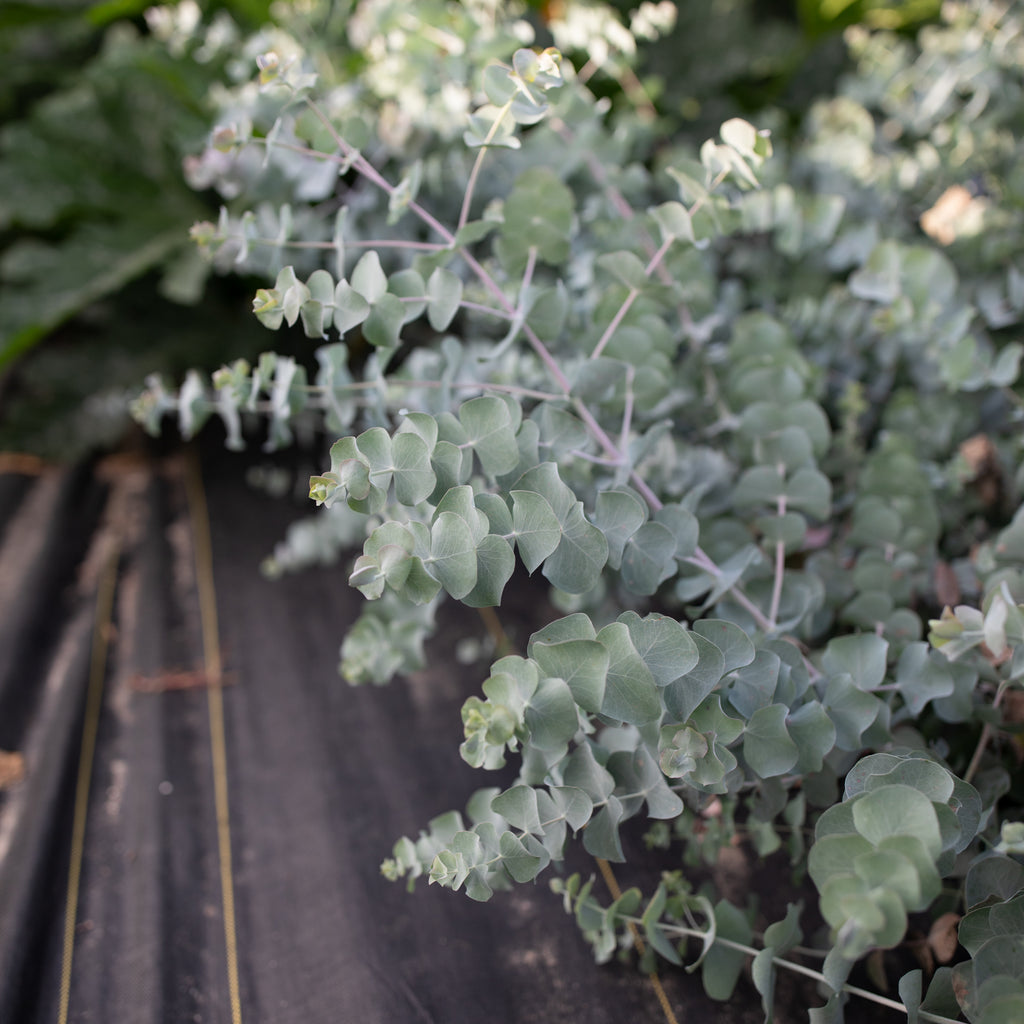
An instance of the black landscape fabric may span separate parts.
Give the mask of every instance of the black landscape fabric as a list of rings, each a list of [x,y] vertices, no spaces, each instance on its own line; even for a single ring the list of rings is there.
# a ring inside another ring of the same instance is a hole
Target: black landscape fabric
[[[379,865],[399,835],[416,833],[434,815],[463,806],[474,788],[503,781],[469,769],[459,758],[461,702],[479,689],[486,665],[464,667],[453,658],[459,637],[483,634],[478,615],[453,604],[432,647],[431,668],[387,687],[350,688],[337,674],[337,647],[363,599],[347,585],[343,567],[312,570],[269,583],[258,566],[301,509],[247,488],[242,461],[208,452],[204,464],[224,685],[222,690],[229,821],[218,832],[211,710],[205,679],[193,525],[183,485],[185,458],[113,458],[78,468],[0,474],[0,749],[12,755],[0,793],[0,1024],[51,1022],[260,1024],[562,1022],[596,1024],[667,1020],[650,980],[630,965],[596,966],[578,930],[543,880],[478,904],[420,881],[414,894],[380,876]],[[759,998],[745,979],[732,1004],[708,1003],[697,978],[668,968],[662,978],[676,1017],[691,1024],[761,1021]],[[80,758],[90,676],[103,685],[87,806],[80,801]],[[72,864],[81,865],[72,931],[66,932]],[[106,580],[113,588],[109,621],[96,614]],[[80,850],[75,844],[76,792],[82,817]],[[234,942],[225,933],[226,913],[234,919]]]

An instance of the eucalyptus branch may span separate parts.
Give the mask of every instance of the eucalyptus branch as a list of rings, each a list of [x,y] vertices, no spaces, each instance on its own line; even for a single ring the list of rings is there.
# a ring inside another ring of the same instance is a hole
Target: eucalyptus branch
[[[396,189],[368,160],[344,139],[330,119],[317,104],[308,97],[304,97],[304,102],[324,126],[356,171],[383,191],[390,197],[395,193]],[[407,205],[423,222],[437,233],[449,244],[455,243],[454,235],[413,199]]]
[[[356,395],[362,392],[379,392],[382,386],[389,389],[424,389],[439,390],[447,388],[463,391],[509,394],[542,402],[556,400],[559,396],[546,392],[522,386],[495,382],[462,380],[448,381],[395,377],[385,377],[380,380],[349,381],[343,384],[330,386],[311,384],[302,385],[301,391],[317,399],[328,394],[349,393]],[[264,415],[274,412],[274,403],[268,399],[255,402],[246,410]],[[206,412],[216,412],[219,408],[217,401],[206,398],[200,405]],[[315,401],[306,407],[323,412],[330,407],[326,402]]]
[[[396,189],[343,138],[320,107],[307,97],[304,101],[328,130],[341,150],[353,160],[353,167],[363,176],[383,190],[389,197]],[[464,245],[457,249],[463,259],[485,287],[496,297],[509,315],[514,317],[515,311],[504,292],[486,269],[472,255]],[[569,381],[548,350],[532,330],[524,325],[524,332],[533,347],[566,395],[571,391]],[[451,246],[455,246],[455,235],[441,224],[433,215],[413,200],[409,202],[409,209],[438,234]]]
[[[391,196],[395,189],[345,141],[319,107],[307,98],[306,102],[328,129],[343,152],[355,156],[353,167]],[[567,398],[572,385],[547,347],[528,324],[523,324],[523,332],[531,346],[547,368]],[[509,315],[515,317],[516,310],[494,278],[463,245],[457,248],[461,256],[486,289],[491,292]],[[572,404],[590,432],[612,460],[621,460],[624,456],[582,401],[576,398]],[[455,245],[455,236],[417,203],[410,202],[409,207],[415,214],[450,244]],[[633,470],[631,480],[654,511],[663,504],[643,479]],[[764,629],[768,622],[759,609],[734,587],[739,602],[744,605]],[[657,268],[671,244],[671,239],[666,239],[647,265],[646,272],[648,276]],[[723,171],[715,180],[719,185],[726,175]],[[628,306],[618,317],[619,322],[628,310]],[[609,339],[615,328],[605,332]],[[715,565],[704,555],[709,566]]]
[[[222,106],[240,127],[219,127],[189,177],[247,187],[262,145],[283,173],[265,176],[259,196],[282,209],[275,228],[253,213],[195,226],[193,239],[227,260],[246,245],[326,254],[304,280],[288,265],[253,297],[252,312],[268,330],[300,327],[309,339],[325,339],[314,371],[285,354],[235,361],[212,377],[191,370],[176,393],[154,376],[132,411],[154,433],[169,413],[189,437],[215,412],[236,448],[249,411],[267,415],[267,448],[284,447],[322,411],[346,426],[309,495],[333,512],[302,524],[280,566],[362,545],[347,580],[370,601],[341,650],[345,679],[380,682],[419,667],[441,595],[481,609],[496,644],[490,678],[463,706],[464,761],[487,770],[521,757],[524,769],[508,791],[475,794],[465,818],[453,811],[396,845],[388,877],[423,876],[481,900],[512,882],[530,882],[579,840],[600,861],[620,855],[619,828],[630,818],[658,819],[651,845],[684,841],[688,863],[727,843],[802,850],[816,834],[806,869],[844,962],[906,943],[906,920],[940,909],[950,850],[960,850],[953,885],[966,900],[975,965],[957,971],[957,998],[983,1015],[992,992],[1004,1004],[1013,968],[992,951],[989,907],[971,906],[979,846],[991,860],[1016,856],[1020,800],[1007,793],[1000,839],[972,781],[995,757],[1009,669],[957,655],[984,642],[1001,653],[1024,636],[1024,606],[991,593],[1024,550],[1024,521],[996,522],[1004,508],[986,491],[989,453],[1017,453],[1019,346],[975,333],[979,308],[988,326],[1021,318],[1021,274],[964,265],[961,245],[929,249],[925,219],[889,224],[898,202],[868,212],[878,235],[857,236],[864,188],[835,154],[838,125],[818,118],[807,141],[787,133],[767,190],[735,199],[733,189],[757,188],[769,139],[737,117],[689,158],[696,142],[681,121],[660,139],[633,120],[614,120],[583,86],[552,114],[547,93],[568,83],[555,52],[517,49],[510,63],[483,70],[487,105],[470,114],[464,141],[480,148],[471,161],[459,144],[461,117],[445,88],[446,71],[512,35],[499,11],[406,15],[388,17],[361,25],[369,61],[385,40],[392,80],[422,88],[411,169],[392,171],[402,147],[361,140],[397,96],[371,77],[346,92],[343,114],[310,92],[314,77],[268,53],[259,58],[260,83],[293,90],[268,138],[249,138],[268,108],[247,84],[225,90]],[[643,913],[639,891],[611,894],[621,912],[577,915],[603,958],[628,928],[675,960],[670,944],[689,936],[716,950],[702,972],[708,994],[725,999],[746,957],[760,954],[754,981],[765,996],[775,965],[899,1011],[900,1003],[847,985],[805,945],[795,910],[759,936],[737,908],[688,897],[668,878]],[[542,575],[579,610],[539,622],[524,655],[503,646],[494,614],[519,566]],[[978,526],[979,553],[963,552],[986,594],[978,609],[957,603],[920,638],[918,595],[936,590],[929,569],[954,547],[964,516]],[[969,735],[966,782],[928,751],[897,748],[894,729],[934,701],[934,714]],[[485,163],[501,143],[520,147],[499,178],[505,218],[480,223]],[[899,131],[891,133],[866,106],[854,115],[883,133],[900,161],[920,111],[898,98],[883,114]],[[821,809],[820,765],[845,768],[844,797]],[[836,191],[818,195],[800,177],[808,143]],[[646,612],[646,598],[672,589],[694,618]],[[421,316],[437,341],[385,377],[389,358],[416,345]],[[958,401],[957,431],[932,430],[944,411],[936,380]],[[650,111],[615,52],[608,63],[629,98]],[[865,414],[887,426],[885,444],[858,444]],[[804,515],[812,522],[795,566],[786,549]],[[345,355],[357,333],[373,354],[360,370]],[[753,792],[768,821],[735,821]],[[942,312],[919,299],[935,279],[943,282]],[[956,34],[944,36],[942,74],[952,76]],[[797,456],[793,472],[777,464],[766,439]],[[353,228],[338,214],[341,190],[353,189]],[[897,366],[906,386],[870,388]],[[668,13],[648,9],[634,23],[643,32]],[[655,150],[673,162],[662,179],[648,157]],[[889,181],[892,167],[868,155],[871,171]],[[239,146],[244,162],[228,166],[217,154]],[[571,153],[563,168],[550,149],[564,139]],[[861,105],[875,88],[836,98]],[[576,81],[597,72],[595,48]],[[360,258],[346,278],[346,243]],[[1002,210],[983,225],[1000,237]],[[591,343],[581,351],[578,325],[589,325]],[[438,62],[434,42],[459,60]],[[694,326],[683,293],[700,307]],[[389,249],[408,255],[395,270]]]
[[[522,330],[530,344],[561,389],[564,397],[568,397],[571,390],[571,385],[567,377],[549,350],[536,333],[528,324],[524,323]],[[515,309],[502,289],[490,274],[464,246],[457,250],[487,290],[491,292],[510,315],[515,317]]]
[[[861,998],[883,1007],[907,1014],[907,1007],[902,1003],[854,985],[844,983],[841,992]],[[832,989],[824,973],[779,956],[772,956],[772,962],[775,966],[800,974]],[[685,938],[705,940],[707,933],[699,928],[657,921],[656,927],[667,934]],[[755,947],[715,934],[713,942],[724,947],[754,958],[762,951]],[[935,1024],[961,1024],[960,1021],[927,1011],[918,1009],[918,1019]],[[617,914],[616,918],[626,924],[643,927],[644,920],[633,915]],[[583,904],[602,914],[604,909],[597,900],[590,898]]]
[[[464,380],[446,381],[392,377],[384,377],[383,382],[387,387],[429,389],[451,388],[461,390],[502,393],[543,401],[551,401],[559,397],[550,393],[522,386],[488,381],[470,381]],[[345,385],[340,389],[336,389],[311,385],[307,386],[310,392],[326,392],[332,390],[378,390],[381,384],[377,381],[355,381]]]
[[[582,400],[574,398],[573,406],[592,435],[606,452],[611,463],[618,465],[624,460],[624,453],[611,439]],[[569,381],[548,349],[528,324],[523,323],[523,331],[535,352],[539,355],[567,397],[571,389]],[[481,282],[498,300],[510,316],[514,317],[516,312],[504,292],[485,268],[462,246],[458,251]],[[759,627],[767,632],[774,632],[774,625],[754,603],[746,596],[737,584],[729,589],[737,602],[747,610]],[[655,512],[663,503],[639,474],[634,469],[631,473],[631,481]],[[698,545],[694,556],[702,567],[717,577],[722,575],[721,569]],[[672,242],[672,238],[667,238],[649,262],[646,269],[647,277],[657,268]],[[415,204],[409,204],[418,216],[430,218],[427,222],[433,226],[439,223],[434,218]],[[725,172],[720,172],[711,188],[717,187],[726,177]],[[438,224],[438,229],[453,241],[455,237]],[[384,181],[385,190],[393,191],[393,187]],[[699,208],[699,200],[693,209]]]

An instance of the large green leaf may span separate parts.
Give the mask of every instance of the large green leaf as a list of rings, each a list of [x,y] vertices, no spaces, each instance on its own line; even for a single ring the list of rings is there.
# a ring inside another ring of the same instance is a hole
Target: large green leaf
[[[616,779],[619,798],[628,816],[634,813],[642,801],[646,803],[649,817],[663,819],[674,819],[682,813],[684,806],[681,799],[669,786],[659,766],[658,760],[645,745],[641,744],[635,750],[617,750],[608,759],[608,769]]]
[[[855,799],[852,809],[854,822],[858,832],[871,842],[876,844],[889,837],[896,835],[910,835],[920,839],[933,857],[937,857],[942,849],[941,835],[935,810],[927,796],[909,786],[896,784],[880,788]]]
[[[462,598],[463,602],[470,607],[496,607],[500,605],[504,588],[513,574],[515,567],[515,558],[512,548],[506,540],[494,534],[488,534],[479,543],[476,549],[476,582],[471,591]]]
[[[501,863],[515,881],[522,883],[534,880],[544,865],[544,860],[540,857],[529,852],[521,839],[510,832],[503,832],[500,837],[500,842]]]
[[[952,695],[955,690],[952,670],[948,660],[940,653],[931,649],[928,644],[920,641],[906,645],[900,657],[896,671],[896,680],[908,709],[915,715],[919,715],[929,701]]]
[[[716,943],[708,950],[701,963],[701,976],[706,994],[716,1001],[726,1001],[732,996],[746,960],[746,953]],[[714,914],[717,936],[742,944],[749,944],[752,937],[751,927],[742,911],[724,899],[714,905]]]
[[[758,709],[749,720],[744,734],[743,751],[745,760],[761,778],[769,778],[782,775],[794,768],[800,756],[798,748],[786,729],[787,708],[783,705],[775,704]]]
[[[596,498],[593,522],[602,531],[608,543],[608,565],[615,570],[620,567],[623,553],[626,543],[647,520],[647,508],[637,494],[628,488],[602,490]]]
[[[381,296],[373,305],[367,318],[363,324],[363,336],[374,347],[388,350],[396,348],[399,343],[401,329],[405,319],[405,306],[397,296],[388,293]]]
[[[427,499],[434,490],[437,480],[430,463],[430,454],[427,445],[421,437],[411,432],[396,433],[392,443],[392,455],[394,471],[395,498],[401,503],[408,506],[413,506]]]
[[[601,629],[596,638],[609,651],[609,661],[606,679],[606,686],[601,712],[605,716],[638,726],[657,721],[661,716],[662,707],[654,677],[634,645],[630,630],[623,622],[613,622]]]
[[[625,861],[619,834],[619,825],[622,819],[623,811],[621,803],[613,796],[608,796],[606,805],[595,814],[583,833],[584,847],[592,856],[618,863]]]
[[[544,167],[533,167],[523,172],[516,181],[515,185],[504,206],[504,220],[496,246],[500,260],[510,274],[519,274],[524,269],[531,249],[535,251],[537,259],[547,264],[560,265],[569,257],[569,240],[574,211],[574,198],[572,193],[551,169]]]
[[[824,698],[822,702],[836,729],[836,745],[842,750],[855,751],[861,748],[863,734],[875,721],[882,708],[882,702],[876,697],[859,689],[855,684],[851,675],[844,673],[829,679]]]
[[[357,262],[350,276],[351,287],[373,307],[386,293],[388,284],[387,277],[382,268],[379,255],[373,250],[368,250]]]
[[[608,544],[602,532],[587,520],[584,514],[582,502],[578,502],[570,508],[562,523],[562,537],[557,547],[544,563],[543,574],[553,585],[570,594],[581,594],[591,589],[597,582],[607,560]]]
[[[676,620],[660,614],[652,614],[642,617],[631,610],[620,615],[618,621],[626,624],[634,645],[658,686],[664,686],[695,668],[699,660],[698,648],[688,631]]]
[[[442,512],[436,518],[430,530],[430,567],[446,591],[455,599],[463,598],[472,591],[477,582],[477,567],[476,546],[469,526],[465,519],[451,512]]]
[[[544,750],[563,751],[576,733],[579,726],[578,712],[572,692],[566,680],[556,677],[543,678],[531,697],[525,711],[525,722],[529,731],[529,744]]]
[[[635,593],[643,595],[653,595],[660,584],[672,576],[676,569],[675,559],[676,539],[668,528],[657,522],[645,523],[629,537],[622,554],[621,571],[624,584]]]
[[[427,293],[429,300],[427,308],[428,321],[433,329],[439,331],[445,330],[454,318],[461,303],[463,286],[460,278],[452,272],[442,267],[436,267],[427,281]]]
[[[881,685],[885,677],[888,642],[875,634],[860,634],[833,638],[826,647],[822,661],[824,669],[829,675],[848,674],[860,690],[869,691]]]
[[[557,548],[562,536],[561,526],[549,502],[540,494],[534,491],[514,490],[510,492],[512,501],[512,531],[520,556],[527,571],[531,573]]]
[[[821,771],[824,759],[834,747],[837,733],[835,726],[822,705],[815,699],[802,705],[788,715],[786,725],[789,734],[799,750],[798,771],[802,773],[812,773]]]
[[[576,702],[587,711],[600,712],[603,705],[609,661],[609,653],[606,647],[596,640],[567,640],[559,642],[538,642],[535,638],[530,647],[531,655],[536,661],[543,675],[561,678],[567,683]]]
[[[480,462],[484,472],[490,475],[499,475],[509,472],[517,466],[519,461],[519,452],[508,406],[502,399],[491,396],[482,396],[465,402],[459,409],[459,420],[466,433],[466,445],[472,448]]]
[[[721,650],[714,644],[699,634],[691,633],[691,637],[697,649],[699,661],[691,669],[666,686],[664,699],[666,707],[676,721],[685,722],[702,702],[717,686],[724,671],[725,660]]]
[[[747,634],[733,623],[720,619],[699,619],[693,625],[692,630],[713,643],[722,654],[724,661],[721,673],[725,674],[751,664],[755,657],[755,648]]]

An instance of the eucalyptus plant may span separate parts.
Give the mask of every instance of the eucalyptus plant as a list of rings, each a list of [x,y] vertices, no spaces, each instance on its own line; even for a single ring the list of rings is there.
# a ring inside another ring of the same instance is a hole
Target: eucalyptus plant
[[[352,29],[372,61],[359,81],[318,77],[296,41],[278,31],[274,48],[253,54],[258,74],[223,95],[224,117],[189,173],[228,197],[282,196],[195,226],[193,236],[218,267],[263,268],[252,311],[269,330],[294,327],[323,342],[314,373],[281,353],[188,377],[177,392],[155,378],[134,409],[153,431],[172,412],[187,435],[216,413],[239,448],[247,418],[266,419],[268,448],[290,443],[300,423],[319,422],[337,438],[309,490],[321,514],[296,528],[269,563],[276,572],[362,544],[347,577],[369,603],[342,646],[342,672],[350,682],[381,682],[419,666],[440,600],[497,610],[515,573],[541,574],[559,611],[519,652],[503,652],[463,710],[462,758],[481,771],[519,765],[512,787],[486,787],[397,844],[381,869],[391,879],[426,879],[479,900],[547,874],[600,961],[636,947],[699,972],[710,997],[728,1000],[747,961],[771,1021],[776,971],[789,968],[818,980],[824,1006],[809,1010],[812,1022],[839,1021],[851,992],[906,1012],[908,1019],[996,1024],[1024,1016],[1024,839],[1019,781],[1014,781],[1024,670],[1024,517],[1017,512],[1021,437],[1019,264],[1013,124],[1024,24],[999,4],[946,5],[947,25],[924,29],[917,43],[860,30],[849,37],[856,68],[793,134],[768,110],[762,128],[735,116],[699,145],[636,110],[635,37],[669,29],[670,5],[644,3],[617,36],[601,21],[590,43],[616,47],[621,93],[600,99],[561,51],[491,3],[441,8],[365,3]],[[822,932],[794,898],[783,920],[767,923],[696,882],[693,869],[741,839],[763,857],[782,849],[816,887]],[[631,889],[604,906],[588,880],[559,873],[572,842],[605,862],[625,860],[621,827],[632,818],[648,822],[648,843],[678,852],[653,893]],[[848,984],[853,964],[906,941],[912,915],[959,916],[960,957],[936,943],[929,963],[899,979],[899,1003]],[[499,59],[417,94],[412,116],[389,91],[505,49]],[[945,219],[936,212],[950,188],[985,188]],[[898,62],[900,90],[880,90]]]

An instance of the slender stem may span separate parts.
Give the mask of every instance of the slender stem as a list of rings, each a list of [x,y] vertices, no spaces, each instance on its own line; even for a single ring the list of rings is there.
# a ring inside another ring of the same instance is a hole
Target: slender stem
[[[662,244],[652,257],[645,269],[645,276],[649,278],[654,271],[661,263],[665,255],[675,240],[671,235],[664,239]]]
[[[366,391],[379,390],[382,383],[387,387],[439,389],[449,387],[461,390],[470,390],[491,391],[517,395],[542,401],[552,401],[561,396],[538,390],[516,385],[478,381],[445,381],[421,379],[383,378],[383,380],[351,381],[340,387],[331,387],[323,385],[307,385],[304,390],[311,394],[324,394],[335,391]],[[270,412],[273,408],[272,402],[255,403],[254,412]],[[209,403],[209,408],[216,410],[216,403]]]
[[[751,616],[759,627],[766,633],[775,632],[775,625],[770,621],[766,617],[759,607],[740,589],[738,585],[734,585],[729,592],[735,601],[743,607]]]
[[[504,311],[490,306],[465,300],[461,300],[459,304],[460,308],[472,309],[495,317],[504,320],[510,320],[514,318]],[[399,301],[407,304],[418,303],[429,303],[430,295],[412,295],[410,296],[398,296]],[[336,308],[328,304],[324,304],[330,308]]]
[[[733,585],[729,591],[735,601],[739,604],[751,615],[758,627],[767,633],[772,632],[774,628],[761,609],[748,598],[738,585]],[[693,554],[687,561],[718,579],[723,575],[721,570],[711,557],[698,545],[695,549]]]
[[[374,166],[343,138],[330,120],[317,104],[307,97],[303,101],[325,127],[337,145],[352,163],[352,167],[359,173],[385,192],[390,197],[397,189],[381,175]],[[454,235],[432,215],[415,201],[410,201],[408,207],[426,224],[434,230],[449,244],[454,243]]]
[[[442,251],[447,247],[436,243],[390,239],[372,239],[360,241],[350,241],[346,240],[345,245],[350,248],[397,248],[427,251]],[[294,249],[327,250],[334,250],[336,246],[335,242],[319,241],[308,241],[269,239],[264,238],[250,238],[245,240],[251,245],[281,246]]]
[[[530,286],[535,269],[537,257],[537,247],[532,245],[528,248],[527,257],[527,261],[523,272],[523,276],[519,292],[519,297],[516,312],[516,318],[525,318],[525,313],[527,298],[527,293]]]
[[[851,984],[843,984],[842,991],[896,1011],[906,1013],[908,1009],[901,1003]],[[811,968],[777,956],[772,958],[772,962],[777,966],[802,975],[831,987],[824,974]],[[678,935],[682,937],[704,939],[706,933],[698,928],[663,923],[659,922],[658,926],[665,932]],[[714,941],[724,947],[751,956],[755,956],[761,951],[754,947],[716,935]],[[923,1010],[918,1010],[919,1019],[936,1024],[962,1024],[959,1021]],[[642,919],[627,915],[618,915],[624,923],[643,924]],[[602,909],[596,901],[591,901],[597,909]]]
[[[781,597],[785,567],[785,542],[779,539],[776,543],[775,558],[775,571],[768,618],[772,632],[776,628]],[[779,517],[785,516],[786,510],[786,495],[782,494],[777,497],[777,513]]]
[[[604,166],[594,153],[588,150],[585,157],[590,172],[605,193],[609,201],[622,219],[628,222],[635,221],[636,213],[624,196],[609,180]],[[649,258],[655,254],[656,247],[649,233],[641,226],[639,232],[641,243]],[[559,119],[553,119],[552,125],[559,135],[568,142],[572,140],[573,134],[569,126]],[[672,278],[664,264],[660,263],[656,269],[659,279],[666,284],[672,284]],[[692,326],[692,318],[687,307],[681,304],[678,308],[680,319],[686,327]]]
[[[621,459],[615,459],[605,456],[600,456],[585,452],[579,449],[572,449],[569,454],[595,464],[611,467],[617,467],[621,465]]]
[[[531,327],[524,323],[522,329],[529,343],[551,374],[564,396],[568,396],[571,389],[571,384],[563,371],[546,346]],[[480,263],[463,247],[459,251],[463,258],[487,290],[492,293],[507,312],[514,316],[515,310],[508,298],[494,279]]]
[[[595,359],[600,356],[639,294],[639,289],[631,287],[626,297],[600,338],[591,354],[590,358]]]
[[[981,760],[995,730],[991,723],[985,722],[980,738],[964,777],[965,782],[971,783],[980,766]],[[998,708],[1007,689],[1006,681],[1001,681],[992,705],[993,709]]]
[[[349,240],[345,239],[346,248],[360,249],[371,248],[398,248],[414,250],[440,252],[448,247],[437,243],[421,241],[408,241],[393,239]],[[318,245],[327,248],[335,248],[335,243],[325,243],[318,243]]]
[[[633,385],[635,377],[635,368],[630,362],[626,367],[626,379],[623,421],[620,433],[619,448],[624,458],[628,447],[634,403]]]
[[[590,358],[595,359],[599,357],[609,342],[625,316],[640,293],[639,288],[631,287],[625,299],[595,346]],[[674,241],[674,237],[668,236],[652,257],[645,269],[645,277],[649,278],[656,268],[660,265],[662,260]]]
[[[460,307],[494,316],[507,321],[514,320],[514,316],[505,311],[487,305],[466,300],[460,301]]]
[[[627,99],[637,108],[637,112],[645,122],[657,117],[657,110],[646,89],[631,67],[626,63],[616,75],[613,71],[608,72],[609,76],[618,83]],[[585,84],[603,67],[602,63],[590,58],[577,73],[577,79],[581,84]]]
[[[464,45],[462,38],[455,34],[438,27],[419,17],[411,9],[404,12],[401,17],[401,23],[406,29],[431,41],[444,54],[450,53],[457,54],[462,52]]]
[[[462,228],[468,221],[473,195],[478,177],[489,146],[505,116],[511,108],[511,100],[501,108],[477,153],[467,184],[460,213],[458,224],[458,229]]]
[[[591,58],[576,72],[576,79],[581,84],[586,84],[589,80],[600,68],[600,64]]]
[[[657,116],[657,111],[644,86],[631,67],[627,65],[621,70],[621,78],[619,82],[625,94],[633,103],[643,121],[653,121]]]

